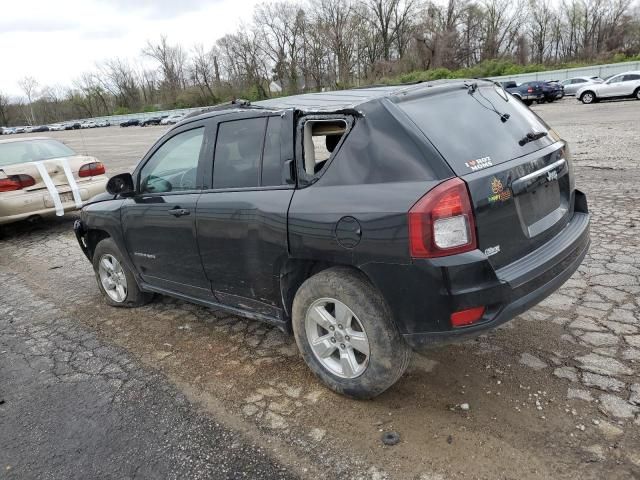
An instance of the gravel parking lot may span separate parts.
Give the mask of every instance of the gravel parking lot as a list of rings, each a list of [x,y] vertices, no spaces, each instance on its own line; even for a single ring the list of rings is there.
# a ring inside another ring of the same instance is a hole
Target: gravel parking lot
[[[437,348],[425,357],[416,355],[407,374],[392,389],[373,401],[355,402],[333,394],[318,383],[299,357],[294,340],[269,326],[163,297],[138,310],[109,309],[102,300],[90,265],[78,247],[71,228],[75,214],[36,225],[18,224],[5,229],[0,244],[0,331],[0,477],[27,478],[116,477],[194,477],[198,471],[211,478],[277,478],[288,475],[312,478],[413,479],[640,478],[640,166],[640,102],[628,101],[584,105],[569,99],[532,107],[571,144],[578,187],[587,193],[592,214],[592,247],[581,269],[553,296],[502,328],[469,342]],[[166,127],[109,128],[46,134],[63,139],[78,152],[92,154],[104,162],[111,174],[130,169]],[[74,437],[67,431],[56,443],[50,429],[66,429],[58,420],[60,399],[47,403],[47,395],[67,395],[71,404],[97,402],[96,387],[110,400],[81,410],[84,448],[64,444]],[[140,462],[116,462],[122,456],[112,445],[118,441],[142,460],[147,452],[182,452],[139,472]],[[151,441],[160,434],[144,415],[163,419],[177,431],[162,442]],[[220,438],[244,452],[240,456],[227,446],[231,463],[222,468],[220,455],[213,455]],[[379,439],[386,431],[399,432],[401,443],[385,447]],[[56,468],[61,455],[81,468],[70,473]],[[37,399],[39,418],[20,388],[30,388]],[[87,457],[99,462],[105,456],[115,460],[91,471]],[[30,383],[16,380],[29,366],[35,377]],[[117,360],[107,361],[95,350],[102,345]],[[119,422],[144,422],[146,428],[123,428]],[[107,421],[111,442],[95,441],[103,433]],[[185,430],[203,425],[195,434]],[[110,464],[120,469],[109,473]]]

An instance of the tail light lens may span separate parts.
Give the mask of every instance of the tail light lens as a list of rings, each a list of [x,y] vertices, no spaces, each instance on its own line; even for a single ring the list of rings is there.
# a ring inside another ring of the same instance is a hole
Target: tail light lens
[[[528,93],[532,93],[533,92],[533,88],[532,87],[528,87]]]
[[[445,256],[475,250],[477,246],[474,218],[468,191],[465,182],[459,178],[454,178],[440,184],[420,199],[410,210],[408,215],[410,252],[413,258],[431,258]]]
[[[20,190],[32,186],[36,183],[34,178],[28,175],[24,174],[19,174],[17,175],[11,175],[0,179],[0,192],[13,191]]]
[[[79,177],[90,177],[105,174],[105,168],[102,162],[93,162],[83,165],[79,170]]]

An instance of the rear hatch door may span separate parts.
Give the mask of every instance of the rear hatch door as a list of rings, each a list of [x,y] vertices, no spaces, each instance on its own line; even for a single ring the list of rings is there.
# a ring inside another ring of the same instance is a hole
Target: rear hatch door
[[[487,254],[495,268],[499,268],[525,255],[546,242],[566,226],[573,213],[573,176],[566,146],[542,120],[519,101],[492,84],[481,82],[475,88],[462,85],[440,89],[420,98],[401,101],[397,104],[425,134],[442,155],[454,172],[467,183],[474,210],[479,248]]]

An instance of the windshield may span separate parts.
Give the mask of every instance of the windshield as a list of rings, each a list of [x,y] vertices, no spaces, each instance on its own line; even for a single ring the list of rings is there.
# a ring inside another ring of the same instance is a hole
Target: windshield
[[[474,171],[474,165],[481,160],[488,164],[495,165],[533,152],[554,142],[551,136],[542,136],[521,146],[520,141],[529,133],[547,132],[548,128],[543,121],[521,102],[510,96],[503,97],[504,93],[500,88],[492,85],[482,84],[471,94],[465,88],[399,102],[398,105],[428,138],[444,157],[458,175],[463,175]],[[501,121],[501,115],[509,117],[505,121]]]
[[[76,155],[76,153],[64,144],[52,139],[41,139],[39,140],[30,140],[4,143],[0,143],[0,167],[14,164],[38,161],[56,158],[67,157]]]

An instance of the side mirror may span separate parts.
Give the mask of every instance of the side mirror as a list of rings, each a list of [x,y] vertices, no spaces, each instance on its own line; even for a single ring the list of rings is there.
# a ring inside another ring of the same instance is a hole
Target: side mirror
[[[110,178],[106,186],[106,190],[109,194],[114,195],[120,195],[132,193],[134,192],[134,185],[133,178],[130,173],[123,173],[118,175],[117,175]]]

